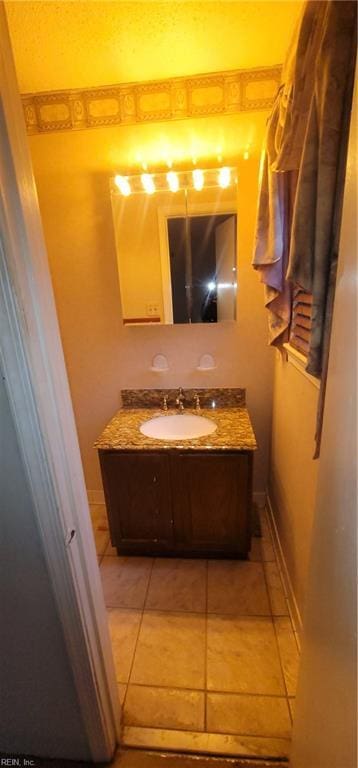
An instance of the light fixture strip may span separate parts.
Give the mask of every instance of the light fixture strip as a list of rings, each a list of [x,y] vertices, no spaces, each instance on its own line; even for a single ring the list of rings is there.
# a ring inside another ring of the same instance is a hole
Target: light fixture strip
[[[222,167],[219,172],[218,177],[219,186],[223,188],[226,188],[230,186],[231,180],[231,173],[230,168],[226,167]]]
[[[141,176],[142,185],[144,190],[147,194],[153,194],[155,191],[155,185],[153,175],[148,173],[143,173]]]
[[[202,191],[204,184],[204,172],[200,169],[194,169],[192,173],[193,183],[194,189],[198,191]]]
[[[174,193],[178,191],[180,185],[178,175],[177,173],[173,171],[169,171],[166,176],[168,183],[169,189]]]
[[[232,167],[224,166],[205,169],[196,168],[186,171],[175,171],[171,170],[166,173],[165,172],[153,174],[148,172],[144,172],[140,175],[136,175],[130,176],[117,174],[114,178],[114,187],[116,192],[120,192],[123,196],[127,196],[131,194],[140,193],[152,194],[155,192],[166,192],[170,191],[173,193],[180,191],[192,189],[199,192],[204,188],[210,188],[219,187],[225,190],[237,182],[237,169]]]

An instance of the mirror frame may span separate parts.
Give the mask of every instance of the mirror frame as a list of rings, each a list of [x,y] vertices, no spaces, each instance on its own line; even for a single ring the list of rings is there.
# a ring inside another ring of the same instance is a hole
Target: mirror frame
[[[183,171],[175,171],[176,176],[183,182],[177,190],[185,192],[185,202],[175,205],[159,205],[157,212],[159,247],[163,309],[163,319],[159,325],[174,325],[173,314],[172,288],[168,230],[167,222],[169,218],[190,218],[202,215],[235,215],[238,222],[237,192],[238,176],[237,167],[229,166],[225,168],[213,167],[201,170],[208,182],[202,186],[209,189],[218,188],[232,188],[234,192],[232,201],[215,202],[215,210],[210,202],[200,202],[190,201],[190,207],[188,203],[188,194],[196,189],[192,179],[194,169]],[[116,176],[110,180],[110,189],[113,214],[113,197],[121,197],[121,192],[125,197],[129,192],[123,192],[118,180],[129,186],[130,192],[134,195],[146,195],[142,180],[144,174],[130,176]],[[169,191],[167,184],[167,172],[154,172],[150,174],[146,173],[144,175],[155,179],[157,185],[152,192]],[[224,170],[229,170],[231,178],[230,183],[225,187],[217,181],[217,175]],[[236,243],[235,266],[237,271],[238,263],[238,241],[236,228]],[[117,234],[115,233],[117,256],[117,267],[119,272],[119,259]],[[119,273],[119,289],[122,293],[121,280]],[[236,322],[236,317],[230,322]]]

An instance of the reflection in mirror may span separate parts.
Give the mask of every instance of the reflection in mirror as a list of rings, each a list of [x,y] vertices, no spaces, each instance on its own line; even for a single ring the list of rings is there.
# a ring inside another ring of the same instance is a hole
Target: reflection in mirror
[[[202,322],[215,322],[235,319],[235,305],[236,221],[236,214],[204,215],[200,215],[167,218],[173,315],[173,323]]]
[[[235,319],[236,314],[237,260],[236,172],[232,169],[214,169],[201,172],[202,176],[195,179],[191,173],[145,174],[141,177],[117,177],[111,193],[122,304],[123,320],[125,324],[163,323],[213,323]],[[226,171],[225,185],[219,186],[219,181],[224,170]],[[199,189],[193,187],[197,180]]]

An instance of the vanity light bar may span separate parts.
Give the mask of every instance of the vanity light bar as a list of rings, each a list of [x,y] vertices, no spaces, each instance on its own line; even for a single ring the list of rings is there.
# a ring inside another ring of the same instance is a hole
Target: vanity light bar
[[[167,179],[169,187],[169,188],[173,193],[177,192],[179,188],[179,181],[178,174],[175,172],[171,171],[167,173]]]
[[[219,172],[218,179],[219,183],[219,187],[226,188],[230,186],[231,174],[230,168],[226,167],[222,167]]]
[[[153,194],[155,191],[155,185],[154,180],[152,175],[147,173],[143,173],[141,176],[141,179],[144,191],[148,194]]]
[[[114,181],[121,194],[125,196],[129,196],[131,192],[130,182],[129,184],[128,178],[120,175],[116,175],[114,179]]]
[[[179,191],[190,190],[200,191],[204,188],[214,188],[220,187],[224,190],[237,183],[237,169],[232,167],[226,167],[203,169],[197,168],[187,171],[176,171],[171,170],[166,173],[151,174],[146,172],[139,175],[128,176],[117,174],[112,181],[112,190],[115,194],[119,192],[125,196],[140,193],[152,194],[155,192],[169,192],[175,193]]]
[[[194,188],[198,191],[202,190],[204,185],[204,174],[202,170],[200,169],[194,169],[192,173],[193,180],[193,184]]]

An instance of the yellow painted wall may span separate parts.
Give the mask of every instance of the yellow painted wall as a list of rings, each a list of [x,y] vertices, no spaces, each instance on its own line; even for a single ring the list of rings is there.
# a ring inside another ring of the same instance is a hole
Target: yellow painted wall
[[[315,447],[314,441],[318,395],[318,389],[290,362],[284,360],[276,351],[272,423],[272,445],[269,482],[269,492],[279,536],[299,612],[302,618],[305,601],[312,526],[315,506],[317,478],[319,461],[312,459]]]
[[[256,456],[255,489],[263,491],[266,485],[271,417],[273,351],[267,347],[266,317],[261,286],[250,264],[256,211],[258,160],[267,115],[263,112],[175,122],[168,124],[122,127],[32,136],[30,143],[49,258],[87,485],[90,490],[101,488],[99,468],[93,441],[118,407],[120,389],[126,387],[191,386],[247,386],[248,402],[260,448]],[[238,210],[239,263],[238,268],[238,323],[232,324],[124,328],[122,324],[114,236],[108,178],[124,165],[136,147],[154,161],[160,159],[163,144],[173,150],[180,148],[183,166],[185,151],[189,162],[192,137],[202,149],[201,161],[206,164],[214,158],[219,136],[225,148],[224,161],[230,164],[237,156],[239,169]],[[170,371],[159,380],[149,369],[153,355],[159,351],[169,356]],[[206,352],[213,354],[217,362],[217,370],[208,375],[195,371],[200,355]],[[240,155],[248,141],[250,136],[252,156],[246,162]]]

